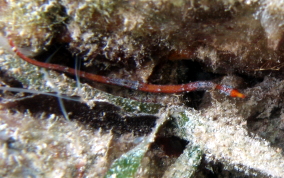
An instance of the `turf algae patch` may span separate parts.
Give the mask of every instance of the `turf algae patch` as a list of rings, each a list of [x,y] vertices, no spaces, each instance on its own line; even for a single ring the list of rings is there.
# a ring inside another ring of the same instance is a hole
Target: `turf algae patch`
[[[69,17],[66,13],[65,9],[59,2],[51,1],[38,0],[34,1],[6,1],[5,6],[1,9],[2,13],[0,13],[1,20],[0,21],[0,25],[3,24],[5,29],[18,45],[19,46],[30,47],[29,52],[30,54],[34,53],[38,53],[51,44],[55,41],[63,41],[61,37],[65,35],[61,33],[66,31],[65,25],[68,21]]]
[[[213,160],[217,160],[225,164],[227,170],[238,170],[244,172],[244,174],[252,176],[253,175],[279,177],[283,177],[283,157],[278,149],[273,148],[266,140],[262,139],[256,135],[249,135],[248,132],[244,126],[244,123],[238,122],[238,124],[229,124],[236,120],[242,120],[242,118],[232,117],[219,117],[216,121],[209,115],[214,115],[215,111],[211,114],[209,110],[202,114],[192,110],[186,110],[179,118],[188,117],[190,122],[180,125],[186,127],[185,131],[188,140],[200,146],[208,161]]]
[[[107,163],[105,158],[112,138],[112,134],[103,134],[98,131],[94,131],[87,129],[83,126],[74,122],[69,122],[62,118],[54,116],[54,115],[44,119],[36,118],[32,117],[29,113],[22,114],[22,113],[13,114],[0,110],[0,164],[1,168],[0,173],[0,177],[9,177],[13,178],[18,177],[41,177],[43,178],[56,177],[60,178],[65,177],[76,177],[83,173],[92,177],[98,177],[105,174],[107,167],[106,168]],[[91,167],[87,170],[85,168],[87,167]],[[77,138],[79,134],[81,138]]]

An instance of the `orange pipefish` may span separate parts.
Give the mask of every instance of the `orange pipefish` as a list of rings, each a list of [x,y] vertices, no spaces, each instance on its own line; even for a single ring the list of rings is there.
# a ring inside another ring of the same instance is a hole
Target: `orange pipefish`
[[[157,93],[173,93],[188,92],[200,90],[209,90],[216,89],[225,94],[234,97],[245,98],[245,95],[239,92],[238,90],[225,85],[216,84],[210,81],[201,81],[191,82],[186,84],[174,85],[161,85],[142,83],[137,81],[133,81],[125,79],[119,79],[111,78],[82,71],[71,68],[64,66],[56,64],[45,63],[43,62],[37,61],[26,56],[18,50],[11,39],[9,37],[9,43],[15,53],[21,58],[27,62],[36,66],[44,68],[63,72],[82,77],[93,81],[102,83],[115,85],[141,91]]]

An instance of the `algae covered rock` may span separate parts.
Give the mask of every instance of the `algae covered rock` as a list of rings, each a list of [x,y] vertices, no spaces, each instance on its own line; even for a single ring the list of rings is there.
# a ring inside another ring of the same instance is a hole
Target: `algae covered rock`
[[[1,91],[0,134],[1,164],[3,168],[0,172],[0,176],[17,177],[22,176],[45,177],[140,177],[208,177],[217,175],[223,177],[284,177],[283,166],[283,72],[283,18],[284,10],[282,1],[254,0],[148,0],[122,0],[114,1],[106,0],[10,1],[0,0],[0,43],[2,47],[0,53],[0,87]],[[232,98],[216,91],[196,91],[188,93],[173,94],[147,93],[121,87],[102,84],[58,71],[46,70],[27,63],[12,53],[7,38],[13,41],[24,54],[36,60],[58,64],[99,75],[155,84],[179,84],[194,81],[208,80],[240,89],[246,98]]]

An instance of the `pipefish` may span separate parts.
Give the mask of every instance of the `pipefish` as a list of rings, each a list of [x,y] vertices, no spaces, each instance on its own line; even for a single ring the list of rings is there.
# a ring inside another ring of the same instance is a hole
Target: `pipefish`
[[[36,66],[52,70],[54,70],[74,75],[93,81],[102,83],[107,84],[115,85],[132,89],[146,92],[159,93],[175,93],[188,92],[200,90],[217,90],[226,95],[233,97],[245,98],[246,96],[240,92],[238,90],[226,85],[216,84],[210,81],[197,81],[184,84],[174,85],[165,85],[151,84],[134,81],[125,79],[111,78],[104,76],[94,74],[82,71],[68,67],[57,64],[53,64],[49,63],[41,62],[28,57],[21,53],[12,40],[8,36],[9,43],[15,53],[21,58],[27,62]]]

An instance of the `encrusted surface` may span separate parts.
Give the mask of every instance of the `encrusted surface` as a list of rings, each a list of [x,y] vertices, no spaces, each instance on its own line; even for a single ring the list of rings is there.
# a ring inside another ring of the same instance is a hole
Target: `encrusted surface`
[[[1,177],[14,177],[28,176],[41,177],[100,177],[106,176],[139,177],[208,177],[212,176],[227,177],[284,177],[283,166],[284,133],[283,78],[283,28],[284,1],[252,0],[231,0],[209,1],[205,0],[131,1],[86,0],[72,1],[67,0],[53,1],[0,1],[1,54],[0,59],[1,107],[0,120]],[[197,92],[177,94],[155,94],[136,91],[119,87],[96,83],[58,72],[45,70],[26,63],[11,52],[6,41],[7,34],[24,53],[41,61],[48,61],[71,67],[80,64],[81,70],[105,76],[155,84],[177,84],[201,80],[208,80],[240,89],[247,97],[243,99],[233,98],[214,91]],[[60,103],[57,98],[63,98]]]

